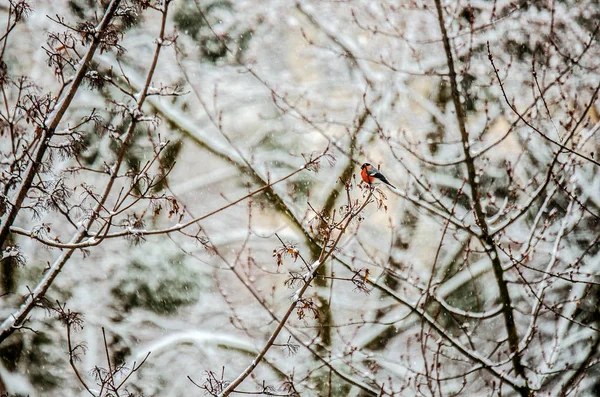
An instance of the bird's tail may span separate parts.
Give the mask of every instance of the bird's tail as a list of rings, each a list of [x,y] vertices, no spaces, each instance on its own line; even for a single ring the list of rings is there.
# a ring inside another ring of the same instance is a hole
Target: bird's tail
[[[385,183],[387,185],[395,190],[399,190],[387,180],[387,178],[382,175],[381,174],[380,180],[381,178],[381,181]]]

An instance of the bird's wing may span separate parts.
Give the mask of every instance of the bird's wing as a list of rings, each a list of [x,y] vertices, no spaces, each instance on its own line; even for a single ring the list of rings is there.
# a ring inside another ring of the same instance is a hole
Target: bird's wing
[[[383,174],[379,172],[376,172],[373,176],[379,179],[383,182],[391,187],[395,188],[395,186],[391,184]]]
[[[374,177],[380,180],[386,184],[394,188],[396,187],[390,183],[385,176],[374,167],[371,167],[367,169],[367,173],[370,177]]]

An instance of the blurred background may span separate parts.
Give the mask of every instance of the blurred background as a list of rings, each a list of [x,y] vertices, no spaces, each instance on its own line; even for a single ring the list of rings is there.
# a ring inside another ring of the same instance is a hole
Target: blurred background
[[[123,378],[151,352],[143,366],[128,378],[121,395],[174,396],[213,394],[249,366],[277,325],[270,312],[282,316],[296,290],[285,283],[318,257],[323,238],[315,224],[315,210],[331,216],[342,213],[349,200],[364,200],[367,190],[360,186],[360,165],[366,161],[381,169],[398,191],[381,187],[377,194],[382,205],[370,204],[343,236],[333,258],[326,263],[306,295],[316,309],[293,315],[264,360],[238,390],[260,394],[316,396],[523,395],[509,381],[516,378],[506,313],[512,312],[526,384],[543,395],[598,395],[598,275],[600,179],[595,158],[600,143],[598,110],[600,5],[592,0],[505,1],[499,0],[441,1],[442,19],[433,0],[399,1],[176,0],[168,3],[164,41],[142,110],[145,118],[132,132],[117,181],[107,200],[111,206],[153,158],[149,173],[156,177],[144,200],[134,202],[135,190],[112,221],[112,231],[124,234],[74,252],[24,326],[0,343],[0,380],[10,396],[89,395],[71,367],[66,328],[55,308],[60,304],[84,316],[70,337],[85,346],[75,364],[95,395],[113,395],[100,388],[108,354]],[[127,1],[115,21],[116,45],[96,51],[85,79],[57,130],[78,129],[78,149],[60,153],[64,137],[56,136],[37,178],[53,188],[29,192],[23,206],[3,247],[0,307],[2,320],[9,318],[64,251],[32,237],[66,243],[82,224],[109,179],[107,174],[118,155],[127,126],[126,107],[136,103],[125,91],[140,92],[153,61],[162,18],[162,2]],[[30,9],[2,40],[2,114],[14,112],[23,142],[34,142],[36,131],[26,95],[52,98],[64,94],[54,58],[57,53],[77,64],[88,45],[85,36],[74,32],[71,49],[61,48],[60,33],[89,21],[96,27],[107,6],[106,0],[30,1]],[[181,230],[146,235],[144,231],[163,230],[213,212],[294,171],[327,150],[318,170],[305,170]],[[23,172],[11,156],[8,123],[3,119],[1,143],[3,178]],[[0,3],[0,31],[6,32],[18,1]],[[441,24],[447,32],[458,91],[454,96]],[[507,306],[494,271],[497,263],[512,304]],[[10,204],[15,190],[3,181],[3,199]],[[59,205],[49,205],[58,190],[65,196]],[[94,122],[81,123],[94,110]],[[461,121],[469,138],[461,135]]]

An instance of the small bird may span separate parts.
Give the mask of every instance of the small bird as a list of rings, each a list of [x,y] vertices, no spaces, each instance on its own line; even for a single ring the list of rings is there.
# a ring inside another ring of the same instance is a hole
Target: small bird
[[[369,163],[364,163],[361,167],[361,176],[363,181],[370,185],[378,182],[382,182],[394,189],[398,189],[389,182],[385,176]]]

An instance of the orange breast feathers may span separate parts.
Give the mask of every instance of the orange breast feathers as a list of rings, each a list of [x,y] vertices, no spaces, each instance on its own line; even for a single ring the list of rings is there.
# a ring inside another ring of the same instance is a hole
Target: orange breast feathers
[[[368,175],[367,170],[368,167],[364,167],[361,171],[361,176],[363,181],[369,184],[372,184],[375,180],[376,178],[373,176]]]

